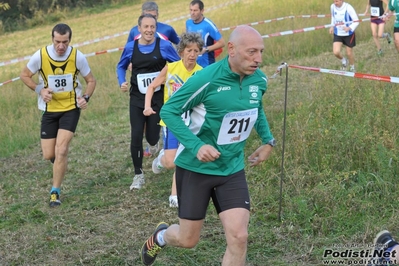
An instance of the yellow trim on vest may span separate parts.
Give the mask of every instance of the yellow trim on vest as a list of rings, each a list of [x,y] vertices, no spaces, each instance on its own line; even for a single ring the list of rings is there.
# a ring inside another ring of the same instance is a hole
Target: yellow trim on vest
[[[196,64],[194,68],[190,71],[186,69],[182,60],[179,60],[179,61],[168,63],[168,68],[167,75],[164,88],[164,103],[166,103],[173,94],[174,93],[192,76],[195,72],[201,70],[202,68],[200,65]],[[161,119],[160,124],[162,126],[166,126],[164,122]]]
[[[79,72],[76,65],[76,61],[77,51],[75,48],[71,47],[72,48],[70,53],[65,61],[57,61],[51,58],[48,52],[46,47],[41,48],[41,68],[39,72],[44,82],[44,87],[47,88],[49,81],[49,75],[59,75],[72,74],[73,85],[73,89],[69,91],[53,93],[52,98],[50,102],[46,104],[46,111],[51,112],[63,112],[71,110],[77,108],[77,96],[75,90],[78,86],[77,79]]]

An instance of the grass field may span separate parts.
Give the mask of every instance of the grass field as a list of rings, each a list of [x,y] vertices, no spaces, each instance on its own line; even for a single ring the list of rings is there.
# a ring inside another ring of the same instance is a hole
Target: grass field
[[[399,140],[397,124],[399,96],[397,84],[345,77],[288,68],[288,93],[284,172],[281,171],[284,101],[286,70],[275,79],[269,79],[269,87],[265,97],[265,109],[272,130],[279,144],[268,161],[256,168],[246,168],[252,201],[247,266],[282,265],[324,265],[323,252],[328,249],[343,251],[351,244],[357,249],[367,249],[378,230],[387,229],[398,235],[397,186]],[[151,171],[151,159],[145,160],[146,185],[139,191],[129,192],[133,171],[129,152],[130,134],[128,111],[128,95],[119,92],[115,70],[121,52],[115,52],[89,57],[89,63],[97,80],[97,88],[88,109],[83,112],[70,151],[68,172],[62,190],[62,207],[49,210],[48,199],[52,173],[51,164],[41,158],[39,139],[40,114],[36,107],[36,96],[19,81],[1,86],[0,111],[0,221],[0,265],[140,265],[139,248],[159,221],[177,223],[177,210],[169,208],[167,203],[171,182],[171,171],[155,176]],[[338,69],[340,62],[332,54],[331,35],[324,29],[278,37],[266,38],[262,69],[270,78],[282,62],[294,65]],[[205,1],[205,14],[221,28],[282,17],[316,14],[329,14],[330,2],[312,0],[300,3],[293,0],[267,3],[262,0],[244,0],[233,3],[226,1],[217,2]],[[199,244],[194,249],[186,250],[169,247],[162,252],[154,265],[219,265],[225,249],[224,234],[214,208],[210,206]],[[99,14],[85,14],[75,19],[64,19],[73,29],[73,44],[127,31],[135,24],[140,12],[140,4],[127,7],[109,10]],[[377,57],[375,45],[370,38],[369,22],[362,22],[357,29],[356,68],[358,72],[389,76],[398,76],[398,55],[393,45],[381,40],[385,56]],[[0,36],[0,62],[32,54],[41,47],[51,42],[51,24],[42,27]],[[263,35],[331,23],[329,18],[298,18],[253,25]],[[159,0],[161,22],[188,15],[188,2],[180,0]],[[123,47],[127,35],[79,47],[83,54]],[[0,67],[0,82],[17,77],[27,61]],[[255,133],[248,141],[245,152],[249,155],[260,143]],[[184,19],[169,22],[180,34],[184,29]],[[354,0],[351,3],[359,13],[364,11],[366,1]],[[281,220],[279,219],[280,179],[284,175]],[[385,26],[392,33],[393,19]],[[232,30],[224,30],[223,35],[226,40]]]

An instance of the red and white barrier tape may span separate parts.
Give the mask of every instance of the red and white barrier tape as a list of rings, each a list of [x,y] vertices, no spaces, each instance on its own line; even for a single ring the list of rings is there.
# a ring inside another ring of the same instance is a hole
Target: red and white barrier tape
[[[102,54],[115,52],[120,51],[124,49],[124,47],[118,47],[120,48],[115,48],[107,50],[100,51],[87,54],[84,55],[87,57],[92,57],[90,56],[100,55]]]
[[[289,16],[283,17],[265,20],[263,21],[254,22],[246,24],[241,24],[244,25],[253,26],[257,25],[264,24],[272,22],[281,21],[285,19],[304,18],[320,18],[331,17],[330,13],[326,15],[307,15]],[[222,28],[218,29],[221,31],[232,30],[230,29],[234,29],[238,26],[235,26],[231,27]]]
[[[0,86],[2,86],[12,82],[16,81],[20,79],[19,77],[15,78],[14,78],[10,80],[6,81],[2,83],[0,83]]]
[[[304,28],[300,29],[284,31],[270,34],[264,35],[262,35],[262,38],[266,38],[282,36],[293,34],[306,32],[323,29],[329,28],[333,26],[331,23],[326,25],[323,25],[311,27]],[[344,25],[342,24],[357,22],[370,21],[370,18],[364,18],[366,19],[354,20],[356,21],[351,21],[344,23],[338,23],[334,25],[334,26]]]
[[[371,80],[387,82],[394,83],[399,83],[399,77],[386,76],[380,75],[368,74],[364,73],[352,72],[337,70],[320,68],[303,66],[295,65],[290,65],[284,64],[280,66],[279,66],[277,70],[270,78],[274,78],[281,73],[281,70],[286,67],[294,68],[299,69],[322,73],[331,74],[356,78]]]
[[[72,46],[76,47],[79,47],[95,43],[102,41],[111,39],[125,35],[127,35],[130,33],[130,29],[129,31],[125,31],[120,33],[112,34],[114,35],[105,36],[91,40],[78,43],[77,43]],[[13,59],[7,60],[3,62],[0,62],[0,67],[20,62],[28,60],[31,58],[31,55],[27,56],[26,56]],[[214,10],[235,3],[239,2],[241,0],[235,0],[229,2],[212,7],[206,10],[209,11]],[[182,16],[171,19],[164,22],[162,23],[168,23],[191,17],[189,16],[191,15],[184,15],[186,16]]]
[[[285,19],[304,18],[324,18],[331,17],[331,14],[319,14],[317,15],[302,15],[292,16],[288,16],[277,18],[271,19],[255,22],[250,23],[246,24],[240,24],[243,25],[253,26],[257,25],[264,24],[272,22],[281,21]],[[219,28],[220,32],[221,31],[231,30],[236,28],[239,26],[231,26],[233,27]],[[358,14],[358,16],[366,16],[363,14]],[[366,20],[370,20],[368,19],[363,19]],[[336,25],[340,25],[342,24],[338,24]]]
[[[353,21],[344,22],[335,24],[335,25],[330,24],[312,27],[303,28],[301,29],[291,30],[280,32],[269,34],[267,35],[263,35],[262,38],[266,38],[275,37],[293,34],[306,32],[316,30],[322,29],[329,28],[333,26],[337,26],[346,24],[350,23],[359,22],[369,21],[372,19],[370,18],[364,18],[366,19],[361,19]],[[399,14],[399,13],[396,13],[391,16],[394,16]],[[383,18],[386,16],[384,15],[385,16],[381,16],[378,18]],[[364,16],[364,14],[359,14],[359,16]],[[316,16],[320,16],[322,15],[318,15]],[[327,16],[329,15],[325,15],[323,16]],[[247,25],[251,25],[253,24],[249,24]]]
[[[119,47],[121,48],[117,48],[106,50],[104,50],[87,54],[85,54],[85,57],[89,57],[103,54],[115,52],[120,51],[124,49],[124,47]],[[10,80],[0,83],[0,86],[2,86],[12,82],[16,81],[20,79],[21,78],[17,77]]]
[[[302,18],[320,18],[331,17],[330,13],[325,15],[321,14],[322,15],[305,15],[289,16],[277,18],[245,24],[241,25],[246,25],[253,26],[273,22],[280,21],[285,19]],[[124,32],[113,34],[114,35],[105,36],[91,40],[77,43],[72,46],[79,47],[95,43],[106,40],[108,40],[125,35],[129,34],[131,31],[124,31]],[[25,56],[19,58],[3,61],[5,62],[0,62],[0,67],[11,64],[28,60],[32,57],[30,56]],[[239,0],[236,0],[207,9],[208,11],[217,9],[225,6],[230,4],[239,2]],[[293,33],[287,33],[290,31],[286,31],[288,32],[276,33],[269,35],[264,35],[263,38],[273,37],[287,35]],[[190,15],[186,15],[164,21],[164,23],[168,23],[191,17]],[[234,29],[238,26],[230,26],[232,27],[221,28],[218,30],[225,31]],[[325,28],[326,24],[325,26],[317,26],[316,29],[322,29],[320,27]],[[304,31],[300,30],[295,30],[299,32],[310,31],[305,29]],[[363,16],[363,14],[359,14],[359,16]],[[369,18],[364,20],[370,20]]]
[[[328,25],[324,25],[293,30],[286,31],[274,33],[273,34],[263,35],[262,38],[267,38],[288,35],[297,33],[301,33],[321,29],[329,28],[333,25],[329,24]],[[241,25],[248,25],[252,26],[255,25],[262,24],[274,21],[278,21],[287,18],[299,18],[297,17],[305,18],[318,17],[316,18],[332,16],[330,15],[301,15],[299,16],[290,16],[268,20],[250,23]],[[84,42],[74,45],[74,47],[77,47],[109,39],[116,37],[121,36],[121,34],[126,34],[130,32],[121,33],[115,34],[111,36],[107,36],[89,41]],[[9,64],[26,60],[32,56],[27,56],[25,57],[19,58],[2,62],[0,62],[0,67]],[[116,51],[123,50],[123,48],[114,48],[116,49],[105,50],[84,55],[87,57]],[[0,86],[10,83],[19,79],[19,78],[14,78],[10,80],[0,83]],[[239,0],[234,1],[230,2],[214,7],[213,9],[224,6],[231,3],[239,2]],[[361,22],[371,20],[369,18],[359,20],[347,22],[346,23]],[[223,28],[220,30],[228,30],[236,28],[237,26],[227,28]],[[344,23],[339,23],[334,26],[343,25]],[[276,76],[277,71],[272,77]],[[177,19],[187,17],[183,16]],[[362,13],[360,16],[364,16]],[[352,73],[351,71],[346,73]],[[369,75],[371,77],[375,75]]]

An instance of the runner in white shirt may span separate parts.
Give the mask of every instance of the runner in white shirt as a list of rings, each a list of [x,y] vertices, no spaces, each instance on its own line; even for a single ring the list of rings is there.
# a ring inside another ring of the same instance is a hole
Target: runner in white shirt
[[[342,0],[334,0],[334,2],[331,6],[331,23],[330,34],[334,34],[333,43],[333,52],[336,57],[341,60],[342,66],[342,70],[346,70],[348,65],[348,60],[349,58],[350,69],[348,71],[355,72],[353,48],[356,46],[355,30],[359,24],[359,19],[356,12],[352,6]],[[348,59],[343,56],[341,53],[342,44],[346,46],[346,53]]]

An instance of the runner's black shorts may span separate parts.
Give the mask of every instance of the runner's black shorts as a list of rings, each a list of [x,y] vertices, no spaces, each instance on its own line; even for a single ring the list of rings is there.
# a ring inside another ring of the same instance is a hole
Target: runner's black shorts
[[[224,211],[234,208],[242,208],[250,210],[250,198],[244,170],[235,173],[227,176],[222,176],[202,174],[190,171],[177,166],[176,167],[176,182],[179,207],[178,213],[179,218],[190,220],[201,220],[205,218],[207,209],[211,198],[218,214]]]
[[[77,126],[80,116],[80,111],[79,107],[69,111],[63,112],[43,112],[41,120],[41,130],[40,134],[42,139],[52,139],[57,137],[58,129],[62,129],[70,131],[74,133],[76,130]]]
[[[355,33],[351,34],[353,35],[347,36],[339,36],[335,34],[334,33],[334,37],[333,42],[340,42],[344,44],[346,46],[352,48],[356,46],[356,42]]]

